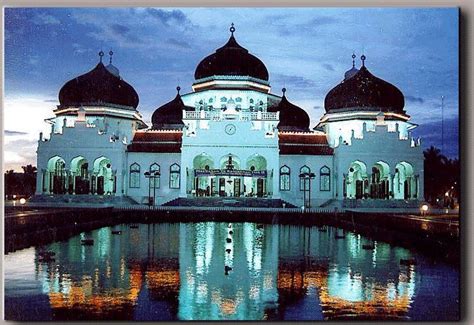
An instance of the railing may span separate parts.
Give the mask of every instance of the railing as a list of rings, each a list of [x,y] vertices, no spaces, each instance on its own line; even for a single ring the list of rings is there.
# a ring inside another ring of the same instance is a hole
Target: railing
[[[232,114],[233,119],[237,119],[241,121],[279,121],[279,112],[241,112],[243,111],[237,113],[237,115]],[[219,111],[184,111],[183,119],[190,120],[210,120],[217,121],[224,120],[226,115],[225,111]]]

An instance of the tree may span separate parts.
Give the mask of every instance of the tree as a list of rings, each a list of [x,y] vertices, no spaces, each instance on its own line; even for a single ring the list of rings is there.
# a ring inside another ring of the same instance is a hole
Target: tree
[[[445,193],[449,191],[449,196],[459,198],[459,191],[460,167],[459,160],[455,159],[449,159],[445,156],[441,154],[441,151],[432,145],[430,148],[424,151],[424,179],[425,197],[430,203],[435,203],[437,198],[445,198]]]

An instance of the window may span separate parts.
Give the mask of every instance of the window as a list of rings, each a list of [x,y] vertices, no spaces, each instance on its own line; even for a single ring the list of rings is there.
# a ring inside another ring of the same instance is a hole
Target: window
[[[208,102],[211,104],[212,102],[213,104],[213,98],[209,98]]]
[[[300,191],[305,191],[309,190],[309,181],[306,181],[306,178],[300,177]],[[306,166],[301,167],[300,170],[300,174],[306,173],[308,174],[311,172],[309,167],[305,165]]]
[[[235,101],[238,102],[242,102],[242,98],[241,97],[237,97]]]
[[[179,189],[180,187],[180,167],[178,164],[174,164],[170,166],[170,174],[169,185],[170,189]]]
[[[154,175],[150,180],[150,188],[154,188],[156,189],[160,187],[160,167],[157,163],[153,163],[150,167],[150,175]],[[158,171],[157,175],[154,174]]]
[[[222,102],[226,102],[227,100],[227,98],[225,97],[221,97],[220,101]]]
[[[329,167],[325,166],[323,166],[320,170],[320,191],[330,191],[330,171]]]
[[[130,166],[129,179],[129,187],[132,188],[139,188],[140,186],[140,165],[136,163],[134,163]]]
[[[290,168],[287,166],[285,165],[280,168],[280,191],[289,191],[290,189]]]

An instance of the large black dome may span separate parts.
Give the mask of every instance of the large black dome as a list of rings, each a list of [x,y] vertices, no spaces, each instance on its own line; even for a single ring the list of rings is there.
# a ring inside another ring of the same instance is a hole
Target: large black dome
[[[249,53],[248,50],[239,45],[233,35],[234,27],[231,27],[232,34],[227,43],[222,47],[216,50],[216,52],[206,57],[199,63],[195,71],[195,78],[196,80],[217,75],[248,76],[268,81],[269,77],[267,69],[261,60]]]
[[[285,94],[286,90],[287,89],[283,88],[283,97],[278,105],[268,109],[270,111],[280,111],[279,117],[280,121],[277,127],[281,131],[309,131],[310,119],[308,115],[305,110],[289,102]]]
[[[59,101],[61,106],[95,105],[100,104],[112,104],[137,108],[139,101],[138,95],[134,88],[104,66],[102,62],[99,62],[94,69],[65,83],[59,93]]]
[[[155,110],[152,116],[152,129],[181,129],[184,125],[182,119],[183,115],[183,111],[189,108],[183,102],[179,93],[180,88],[178,86],[178,92],[175,98],[169,102],[163,105]]]
[[[371,74],[367,68],[363,65],[358,72],[355,68],[353,74],[347,78],[347,77],[338,85],[329,91],[325,99],[325,108],[326,112],[338,110],[344,110],[352,108],[362,108],[370,110],[405,114],[403,109],[405,103],[403,94],[397,87]]]

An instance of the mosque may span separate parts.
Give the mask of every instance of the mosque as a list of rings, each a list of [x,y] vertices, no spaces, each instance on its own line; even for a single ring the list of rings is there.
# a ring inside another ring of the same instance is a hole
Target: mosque
[[[245,201],[279,200],[299,207],[417,205],[423,198],[423,155],[419,139],[411,138],[411,132],[415,127],[405,109],[404,95],[397,87],[373,75],[366,66],[365,55],[361,55],[361,66],[356,68],[354,54],[351,68],[344,74],[342,81],[328,92],[324,102],[325,113],[316,125],[311,125],[308,113],[290,101],[284,87],[281,95],[270,92],[269,73],[264,63],[236,41],[233,24],[228,42],[197,64],[191,92],[183,94],[178,86],[176,97],[153,112],[151,127],[145,123],[138,109],[139,97],[134,88],[123,79],[118,68],[112,64],[112,51],[108,66],[103,63],[104,52],[99,52],[100,62],[91,70],[66,82],[59,92],[59,104],[53,112],[55,117],[45,120],[52,125],[49,138],[40,134],[37,152],[37,197],[69,196],[126,198],[138,204],[165,204],[182,199],[206,200],[212,198]]]

